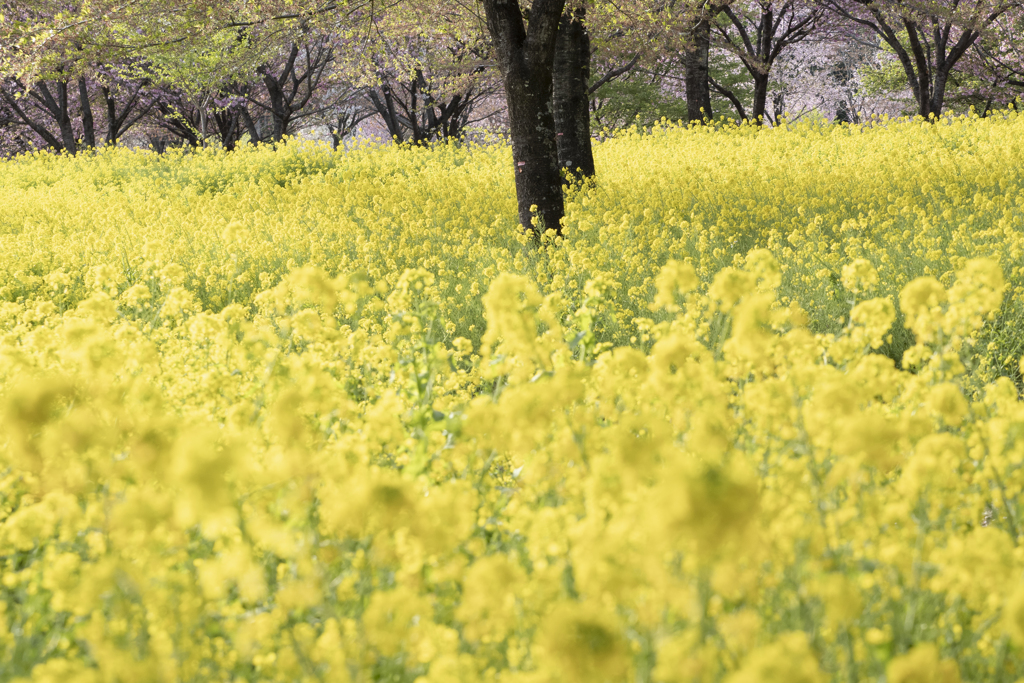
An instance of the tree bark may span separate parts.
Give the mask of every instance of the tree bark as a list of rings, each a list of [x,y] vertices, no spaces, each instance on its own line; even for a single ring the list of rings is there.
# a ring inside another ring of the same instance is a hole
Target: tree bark
[[[710,31],[711,31],[710,18],[703,9],[701,16],[691,31],[692,46],[684,52],[685,85],[688,122],[702,122],[713,118],[713,114],[710,97],[709,66]]]
[[[78,147],[68,109],[67,81],[57,81],[55,85],[57,92],[56,99],[53,95],[45,82],[41,81],[37,85],[38,95],[32,92],[37,98],[56,122],[61,133],[62,148],[71,154],[76,154]]]
[[[21,120],[26,125],[38,135],[52,148],[56,151],[60,152],[63,148],[60,140],[49,131],[45,126],[41,124],[24,109],[20,104],[18,99],[4,89],[0,89],[0,96]]]
[[[79,76],[78,84],[80,104],[82,115],[83,137],[83,143],[89,148],[96,148],[96,143],[94,119],[85,78]]]
[[[519,218],[522,226],[533,233],[535,242],[546,228],[560,234],[564,208],[552,103],[554,53],[559,23],[566,0],[534,0],[527,29],[517,0],[483,0],[488,28],[495,47],[507,101]],[[540,224],[534,226],[535,215]]]
[[[368,91],[368,98],[376,111],[384,122],[393,140],[399,144],[404,142],[404,132],[403,127],[398,118],[397,109],[394,102],[394,97],[388,84],[382,82],[380,95],[374,90]]]
[[[290,120],[294,111],[290,99],[285,92],[285,88],[290,79],[296,82],[295,73],[296,61],[300,53],[298,43],[292,43],[288,58],[279,76],[275,77],[271,72],[269,66],[263,70],[263,79],[270,101],[270,110],[274,127],[272,136],[273,142],[280,142],[288,131]],[[293,98],[297,93],[297,84],[292,93]]]
[[[247,108],[243,107],[240,111],[241,119],[250,138],[249,143],[254,146],[260,142],[260,137],[254,121]]]
[[[553,105],[559,166],[566,172],[566,182],[592,177],[595,173],[590,131],[589,86],[591,49],[589,35],[585,23],[585,9],[581,7],[574,10],[566,10],[561,17],[556,45],[553,69]]]
[[[214,122],[223,145],[226,151],[232,151],[236,148],[237,143],[243,132],[241,117],[238,107],[232,107],[227,109],[214,111]]]
[[[944,104],[944,98],[946,87],[948,80],[948,71],[937,69],[934,75],[934,82],[932,88],[932,97],[930,105],[931,112],[937,116],[941,115]]]
[[[769,73],[762,74],[758,73],[753,75],[754,86],[753,99],[753,103],[751,111],[751,121],[758,125],[762,125],[765,118],[769,80]]]
[[[115,145],[120,135],[120,122],[117,115],[116,101],[109,88],[103,86],[102,90],[106,104],[107,118],[107,134],[106,139],[108,145]],[[133,96],[132,101],[135,101]]]
[[[926,118],[932,113],[931,70],[926,50],[919,39],[917,25],[905,18],[903,22],[906,30],[916,68],[917,86],[914,93],[917,95],[920,115]]]
[[[121,136],[147,114],[154,105],[152,101],[147,102],[140,97],[142,90],[149,83],[143,82],[138,82],[133,87],[131,94],[122,102],[120,115],[118,111],[118,103],[114,92],[106,86],[100,87],[106,104],[107,127],[106,144],[111,145],[116,145]]]

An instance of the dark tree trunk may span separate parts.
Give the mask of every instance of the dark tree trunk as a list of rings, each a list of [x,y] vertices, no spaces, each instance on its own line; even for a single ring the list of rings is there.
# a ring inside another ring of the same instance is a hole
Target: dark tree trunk
[[[318,110],[307,109],[328,65],[333,61],[333,50],[325,40],[319,39],[312,44],[307,44],[301,48],[296,42],[291,44],[288,57],[277,75],[273,71],[273,64],[266,63],[257,69],[267,93],[269,106],[256,98],[244,88],[235,88],[234,92],[244,97],[252,104],[266,111],[272,120],[273,128],[270,138],[277,143],[290,133],[297,120],[322,112],[322,108]]]
[[[585,9],[581,7],[563,13],[559,27],[553,67],[553,105],[559,166],[566,172],[566,181],[592,177],[595,173],[590,131],[589,91],[590,63],[591,52],[589,35],[585,23]]]
[[[93,115],[86,82],[85,77],[79,77],[78,84],[80,104],[82,115],[83,137],[83,143],[89,148],[95,148],[96,144],[95,128]]]
[[[527,29],[517,0],[483,0],[488,28],[496,50],[507,102],[519,217],[522,227],[532,231],[536,240],[545,228],[560,234],[564,209],[552,100],[554,55],[559,22],[566,0],[534,0]],[[535,227],[533,219],[536,214],[540,224]]]
[[[475,103],[473,89],[439,100],[435,98],[429,81],[421,69],[416,69],[410,80],[399,80],[382,68],[378,72],[378,85],[368,92],[367,96],[376,113],[380,116],[393,140],[399,144],[407,142],[418,144],[459,137],[467,124],[469,115]]]
[[[904,18],[903,22],[907,32],[913,58],[916,66],[917,86],[914,90],[918,100],[919,114],[926,118],[932,113],[931,70],[926,51],[919,38],[916,24]]]
[[[214,111],[214,122],[225,151],[234,151],[238,141],[243,133],[243,129],[241,119],[241,114],[238,106],[234,106],[227,109]]]
[[[754,85],[753,102],[751,113],[751,120],[755,123],[759,125],[763,124],[766,111],[767,96],[769,81],[769,77],[768,73],[762,74],[758,73],[753,76]]]
[[[937,70],[934,76],[934,81],[932,91],[932,99],[930,107],[931,111],[937,116],[941,115],[944,103],[944,98],[946,87],[948,80],[948,70]]]
[[[299,90],[301,82],[305,80],[305,75],[301,80],[296,73],[296,63],[300,53],[300,49],[297,43],[292,43],[288,57],[278,77],[270,71],[270,65],[265,65],[258,70],[263,76],[263,83],[266,89],[270,105],[268,109],[273,123],[273,131],[271,137],[274,142],[280,142],[289,131],[289,125],[294,114],[301,106],[293,106]]]
[[[57,93],[55,98],[46,83],[41,81],[37,87],[39,100],[58,125],[61,135],[62,148],[71,154],[76,154],[78,147],[68,109],[68,90],[66,81],[57,81],[55,85]]]
[[[711,27],[708,15],[704,12],[691,31],[691,46],[684,52],[685,85],[688,121],[699,122],[712,119],[713,115],[710,97],[709,64],[710,33]]]
[[[78,152],[78,142],[75,137],[73,126],[70,116],[68,96],[68,86],[66,81],[61,81],[57,83],[58,98],[58,106],[56,110],[59,114],[58,122],[61,132],[65,147],[68,151],[74,154]]]
[[[270,102],[270,111],[273,122],[273,128],[272,139],[276,142],[280,142],[287,131],[291,112],[287,106],[285,96],[282,89],[277,81],[269,75],[264,77],[264,82],[266,86]]]
[[[141,91],[148,83],[143,80],[133,85],[134,89],[124,101],[119,114],[115,95],[110,88],[103,86],[101,90],[105,99],[107,115],[107,127],[106,144],[115,145],[121,136],[147,114],[154,105],[152,101],[146,102],[140,98]]]
[[[68,100],[68,90],[66,82],[61,82],[57,84],[57,89],[59,94],[58,117],[58,123],[64,144],[66,150],[73,154],[77,153],[79,145],[74,133],[73,125],[70,116]]]
[[[56,151],[63,151],[74,154],[81,149],[95,148],[103,139],[98,131],[88,77],[81,76],[71,81],[39,81],[27,88],[15,79],[8,79],[0,93],[0,97],[21,124],[26,125]],[[125,130],[139,121],[154,105],[150,103],[144,105],[137,95],[145,83],[140,81],[124,104],[122,113],[113,121],[114,130]],[[107,103],[109,124],[115,103],[108,89],[103,86],[102,91]],[[76,135],[75,120],[81,123],[80,140]],[[117,140],[108,136],[106,141],[109,145]],[[77,110],[74,99],[77,93]]]
[[[916,86],[913,91],[918,101],[918,113],[923,117],[940,116],[944,106],[944,97],[950,71],[963,55],[967,48],[975,42],[979,34],[972,31],[965,31],[947,54],[947,45],[942,38],[943,33],[937,29],[935,34],[941,39],[934,45],[927,45],[920,39],[925,35],[916,23],[903,20],[907,31],[917,79]]]
[[[411,141],[415,144],[423,142],[425,138],[421,124],[421,119],[425,119],[424,112],[420,111],[421,90],[420,86],[420,82],[416,75],[423,75],[417,69],[417,73],[410,82],[410,101],[412,106],[408,112],[408,119],[411,129]]]
[[[516,185],[519,220],[522,225],[539,235],[543,230],[552,229],[561,235],[561,221],[564,215],[561,177],[558,164],[558,154],[550,92],[537,92],[536,80],[515,73],[505,78]],[[539,219],[540,225],[534,225],[534,215]]]
[[[383,120],[388,131],[394,141],[399,144],[405,141],[404,128],[399,118],[394,96],[390,86],[382,77],[381,79],[380,94],[375,90],[368,91],[368,98],[379,116]],[[408,127],[412,129],[412,121]]]
[[[240,111],[241,119],[250,138],[250,144],[254,146],[260,142],[260,137],[254,121],[247,109],[243,107]]]
[[[120,127],[117,112],[116,101],[108,88],[104,87],[102,90],[104,95],[107,113],[107,144],[115,144],[120,135]]]
[[[461,137],[468,122],[472,104],[471,96],[473,94],[471,90],[464,95],[454,95],[447,103],[443,102],[437,104],[440,115],[438,123],[442,139],[456,139]]]
[[[52,148],[56,151],[61,151],[63,147],[60,140],[45,126],[38,121],[26,110],[21,105],[25,100],[15,97],[13,91],[11,92],[4,88],[0,88],[0,96],[17,116],[20,120],[44,140],[48,146]]]

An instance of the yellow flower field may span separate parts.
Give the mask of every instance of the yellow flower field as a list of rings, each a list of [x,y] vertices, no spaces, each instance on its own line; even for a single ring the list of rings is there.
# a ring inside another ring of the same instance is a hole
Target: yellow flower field
[[[563,237],[535,249],[517,232],[510,152],[503,146],[365,147],[341,153],[308,144],[183,155],[113,150],[71,158],[40,155],[0,162],[0,680],[66,683],[110,681],[677,682],[1018,681],[1024,674],[1024,410],[1020,397],[1024,322],[1024,117],[1011,112],[990,118],[874,122],[864,127],[797,126],[767,130],[664,127],[624,133],[596,145],[599,183],[572,191]]]

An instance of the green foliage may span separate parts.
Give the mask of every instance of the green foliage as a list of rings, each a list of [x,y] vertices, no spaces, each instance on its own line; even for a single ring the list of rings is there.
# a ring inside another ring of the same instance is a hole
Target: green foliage
[[[659,82],[650,82],[637,78],[627,78],[610,82],[601,86],[593,95],[593,100],[598,106],[592,110],[592,126],[595,130],[608,129],[613,130],[627,127],[635,124],[646,128],[664,119],[671,121],[685,120],[687,115],[685,99],[668,93]]]

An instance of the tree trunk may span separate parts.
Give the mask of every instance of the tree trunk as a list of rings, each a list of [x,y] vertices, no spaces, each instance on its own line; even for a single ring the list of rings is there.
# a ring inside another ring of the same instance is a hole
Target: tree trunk
[[[536,80],[517,74],[510,74],[505,80],[512,146],[519,218],[521,224],[538,235],[548,228],[561,235],[561,219],[565,216],[553,113],[551,109],[551,90],[537,87]],[[538,217],[540,224],[534,225],[534,215]]]
[[[944,103],[944,96],[948,78],[948,71],[940,69],[935,69],[930,107],[930,111],[937,117],[941,115]]]
[[[43,125],[25,111],[19,104],[19,99],[15,97],[6,90],[0,88],[0,96],[15,113],[21,121],[38,135],[52,148],[56,151],[60,151],[63,148],[60,141]]]
[[[389,84],[381,80],[380,95],[374,90],[368,91],[368,98],[376,111],[384,122],[392,139],[399,144],[404,143],[404,136],[403,127],[399,121],[393,95]]]
[[[931,68],[926,50],[919,37],[917,24],[911,20],[903,19],[916,69],[917,85],[914,92],[918,100],[919,114],[926,119],[931,112],[932,97],[931,82]]]
[[[250,137],[250,144],[254,146],[260,142],[260,137],[254,121],[247,108],[243,107],[240,111],[240,116],[247,132]]]
[[[107,87],[103,87],[102,90],[105,100],[107,112],[107,137],[106,135],[107,144],[114,145],[120,136],[119,124],[119,120],[117,116],[116,101],[112,93]]]
[[[427,113],[421,103],[421,95],[420,78],[422,78],[422,72],[417,70],[410,82],[409,92],[410,96],[408,114],[408,118],[411,130],[411,141],[415,144],[419,144],[425,141],[424,127],[430,125],[427,121]]]
[[[78,81],[79,97],[82,114],[83,136],[83,142],[88,148],[96,148],[95,126],[86,81],[84,77],[80,77]]]
[[[769,79],[768,73],[755,73],[753,77],[754,84],[753,103],[750,120],[757,125],[762,125],[765,117]]]
[[[713,115],[710,97],[709,71],[710,23],[709,17],[702,10],[702,16],[691,31],[692,44],[684,53],[685,85],[687,108],[687,117],[690,122],[699,122],[712,119]]]
[[[268,76],[263,79],[267,88],[271,106],[271,113],[273,121],[273,129],[272,138],[274,142],[280,142],[283,138],[287,130],[288,120],[290,117],[290,112],[283,92],[278,83]]]
[[[65,147],[71,154],[76,154],[78,150],[78,143],[75,137],[73,126],[70,116],[68,97],[68,86],[66,81],[61,81],[57,83],[58,98],[58,107],[59,115],[58,122],[64,142]]]
[[[152,102],[147,103],[140,99],[140,91],[148,84],[144,82],[135,84],[134,89],[130,95],[122,100],[121,112],[118,114],[118,102],[113,91],[106,86],[102,86],[101,90],[106,104],[107,122],[106,145],[116,145],[121,135],[136,124],[153,106]]]
[[[532,232],[536,241],[545,228],[560,234],[564,208],[552,103],[554,53],[559,23],[566,0],[534,0],[530,13],[529,30],[524,25],[523,16],[517,0],[484,0],[484,7],[489,31],[495,46],[507,101],[513,157],[519,219],[523,227]],[[539,225],[534,225],[534,215],[539,219]]]
[[[227,109],[218,111],[214,110],[214,122],[217,128],[223,146],[226,151],[233,151],[243,131],[241,120],[241,114],[235,106]]]
[[[199,132],[200,146],[204,148],[206,147],[207,134],[208,110],[209,97],[204,97],[199,112],[200,119]]]
[[[585,25],[585,8],[563,12],[557,37],[553,69],[553,106],[559,167],[567,172],[566,181],[593,177],[595,173],[590,131],[589,90],[590,62],[591,52],[589,35]]]
[[[263,71],[264,76],[263,80],[269,96],[274,128],[272,138],[274,142],[280,142],[288,131],[289,122],[294,111],[291,107],[291,102],[283,89],[294,73],[296,59],[299,55],[299,47],[297,43],[292,43],[288,59],[281,71],[280,76],[275,77],[268,67]]]
[[[71,154],[76,154],[78,148],[68,110],[67,81],[59,81],[55,83],[57,94],[56,99],[52,94],[46,83],[41,81],[37,87],[42,102],[56,122],[61,133],[62,148]]]

